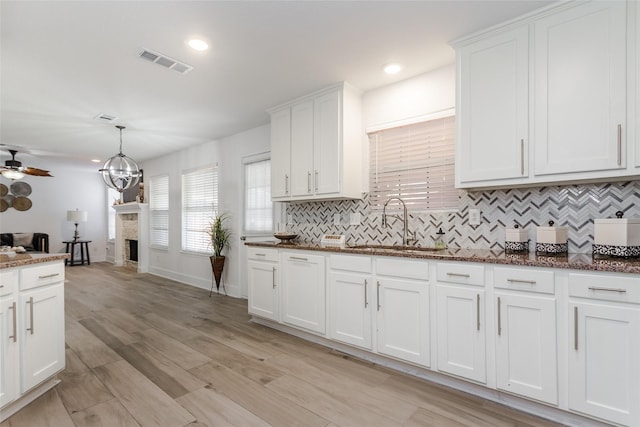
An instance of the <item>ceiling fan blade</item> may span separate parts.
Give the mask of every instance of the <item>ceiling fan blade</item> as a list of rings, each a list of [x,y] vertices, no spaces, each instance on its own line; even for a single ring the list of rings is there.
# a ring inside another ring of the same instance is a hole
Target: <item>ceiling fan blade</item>
[[[37,176],[51,177],[54,176],[50,174],[49,171],[41,169],[29,167],[22,169],[22,172],[28,175]]]

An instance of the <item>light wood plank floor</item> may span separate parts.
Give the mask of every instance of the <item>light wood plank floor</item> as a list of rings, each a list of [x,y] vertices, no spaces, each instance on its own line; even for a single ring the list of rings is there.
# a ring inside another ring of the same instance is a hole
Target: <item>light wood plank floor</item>
[[[217,295],[207,298],[209,292],[150,275],[141,275],[104,263],[95,263],[90,266],[67,267],[66,302],[66,369],[60,376],[61,384],[3,423],[0,427],[79,426],[454,426],[550,426],[554,424],[466,394],[434,385],[249,322],[246,301]]]

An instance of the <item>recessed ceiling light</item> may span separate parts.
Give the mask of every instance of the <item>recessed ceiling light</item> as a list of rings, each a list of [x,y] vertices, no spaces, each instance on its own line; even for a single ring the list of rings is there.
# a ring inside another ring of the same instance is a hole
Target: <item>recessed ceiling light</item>
[[[204,51],[208,49],[208,44],[204,41],[200,39],[192,39],[188,41],[188,45],[195,50],[200,51]]]
[[[389,63],[391,64],[386,64],[383,68],[384,72],[388,74],[396,74],[400,71],[402,70],[402,66],[400,64],[394,63]]]
[[[92,159],[91,162],[95,163],[99,163],[102,161],[99,159]]]

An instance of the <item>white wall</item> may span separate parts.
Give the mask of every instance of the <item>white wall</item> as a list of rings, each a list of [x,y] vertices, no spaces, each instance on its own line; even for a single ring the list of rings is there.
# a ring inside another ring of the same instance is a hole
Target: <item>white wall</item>
[[[414,118],[455,107],[455,64],[451,64],[433,71],[367,92],[363,94],[363,115],[364,129]]]
[[[145,172],[145,181],[149,182],[152,176],[169,173],[170,208],[169,225],[169,250],[151,248],[150,253],[150,273],[173,279],[199,287],[209,289],[212,283],[212,273],[208,254],[182,253],[181,245],[181,176],[184,171],[195,169],[217,163],[219,168],[220,190],[220,211],[230,213],[230,225],[234,228],[231,248],[226,252],[227,258],[223,278],[228,294],[234,296],[246,296],[246,280],[241,279],[244,275],[244,248],[240,240],[242,233],[243,192],[242,187],[242,157],[270,150],[269,125],[264,125],[221,140],[208,143],[145,162],[142,166]]]
[[[65,246],[61,241],[73,239],[74,224],[66,221],[66,211],[77,209],[88,211],[88,221],[78,225],[81,240],[91,240],[89,247],[92,262],[106,260],[107,234],[106,188],[98,172],[99,164],[94,168],[70,164],[53,159],[37,158],[30,155],[28,159],[19,159],[30,166],[50,170],[53,177],[39,177],[27,176],[21,180],[32,186],[32,193],[29,197],[33,204],[29,211],[17,211],[11,208],[0,214],[0,232],[43,232],[49,234],[50,252],[64,252]],[[0,176],[0,182],[9,187],[12,181]]]

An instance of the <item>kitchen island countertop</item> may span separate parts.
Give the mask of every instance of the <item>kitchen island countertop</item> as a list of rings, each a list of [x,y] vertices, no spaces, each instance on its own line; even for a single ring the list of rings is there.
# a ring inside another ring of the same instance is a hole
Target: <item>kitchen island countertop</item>
[[[9,255],[0,253],[0,269],[11,268],[59,260],[63,260],[69,258],[69,254],[63,253],[40,253],[28,252],[26,253],[20,253],[13,255]]]
[[[246,242],[246,246],[263,247],[279,249],[306,250],[362,255],[388,256],[418,259],[426,259],[448,261],[479,262],[485,263],[526,266],[612,272],[640,274],[640,258],[627,258],[595,257],[588,253],[570,253],[566,255],[538,255],[534,252],[524,253],[509,253],[499,250],[451,248],[439,250],[399,250],[389,247],[372,245],[365,248],[361,245],[340,247],[321,246],[320,244],[307,242],[278,242],[268,241],[264,242]]]

